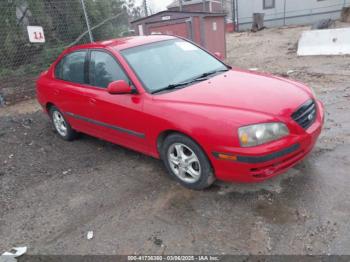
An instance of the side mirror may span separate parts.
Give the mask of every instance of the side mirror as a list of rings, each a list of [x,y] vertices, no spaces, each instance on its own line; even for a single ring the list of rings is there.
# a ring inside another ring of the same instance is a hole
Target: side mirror
[[[219,58],[217,59],[223,60],[224,59],[223,55],[219,52],[215,52],[214,54],[216,58]]]
[[[132,93],[132,89],[130,85],[123,80],[119,80],[110,83],[107,88],[108,93],[113,94],[130,94]]]

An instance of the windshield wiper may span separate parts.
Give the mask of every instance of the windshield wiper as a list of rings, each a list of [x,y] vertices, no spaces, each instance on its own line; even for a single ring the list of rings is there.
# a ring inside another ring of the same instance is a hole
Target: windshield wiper
[[[222,72],[226,72],[230,69],[224,68],[226,69],[215,70],[208,72],[204,73],[195,79],[207,78],[206,77]]]
[[[171,84],[163,88],[161,88],[152,92],[152,94],[158,93],[161,92],[168,90],[170,90],[178,88],[178,87],[183,85],[182,83],[180,84]]]
[[[207,80],[207,77],[221,72],[226,72],[230,69],[219,69],[221,70],[216,70],[204,73],[188,81],[183,82],[174,84],[171,84],[163,88],[153,91],[152,94],[158,93],[161,92],[168,90],[178,89],[180,87],[188,85],[194,83],[194,82],[203,81]]]
[[[206,80],[201,78],[204,78],[202,77],[200,78],[190,79],[192,80],[188,81],[174,84],[171,84],[163,88],[153,91],[152,94],[153,94],[168,90],[179,89],[179,88],[193,83],[199,81]]]

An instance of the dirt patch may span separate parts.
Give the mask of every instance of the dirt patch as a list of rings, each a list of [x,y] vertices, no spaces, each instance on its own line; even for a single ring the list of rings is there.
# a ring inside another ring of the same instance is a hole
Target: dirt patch
[[[343,22],[350,23],[350,7],[345,7],[342,9],[341,16],[341,21]]]
[[[14,105],[8,106],[0,109],[0,117],[3,116],[7,116],[19,114],[26,114],[35,112],[40,110],[42,108],[41,107],[35,99],[32,99],[24,101],[18,103]]]

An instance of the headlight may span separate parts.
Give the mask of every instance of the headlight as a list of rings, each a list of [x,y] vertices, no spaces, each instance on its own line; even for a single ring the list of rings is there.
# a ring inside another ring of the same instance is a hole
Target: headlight
[[[275,122],[277,123],[268,123],[246,126],[239,128],[238,132],[241,146],[244,147],[250,147],[260,145],[272,141],[277,140],[289,134],[289,130],[285,124]]]

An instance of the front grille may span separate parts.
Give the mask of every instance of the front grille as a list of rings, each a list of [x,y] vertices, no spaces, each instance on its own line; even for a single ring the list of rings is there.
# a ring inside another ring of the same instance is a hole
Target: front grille
[[[314,100],[309,100],[298,109],[292,115],[293,120],[297,122],[302,128],[306,129],[312,125],[316,119],[317,113],[317,108]]]

